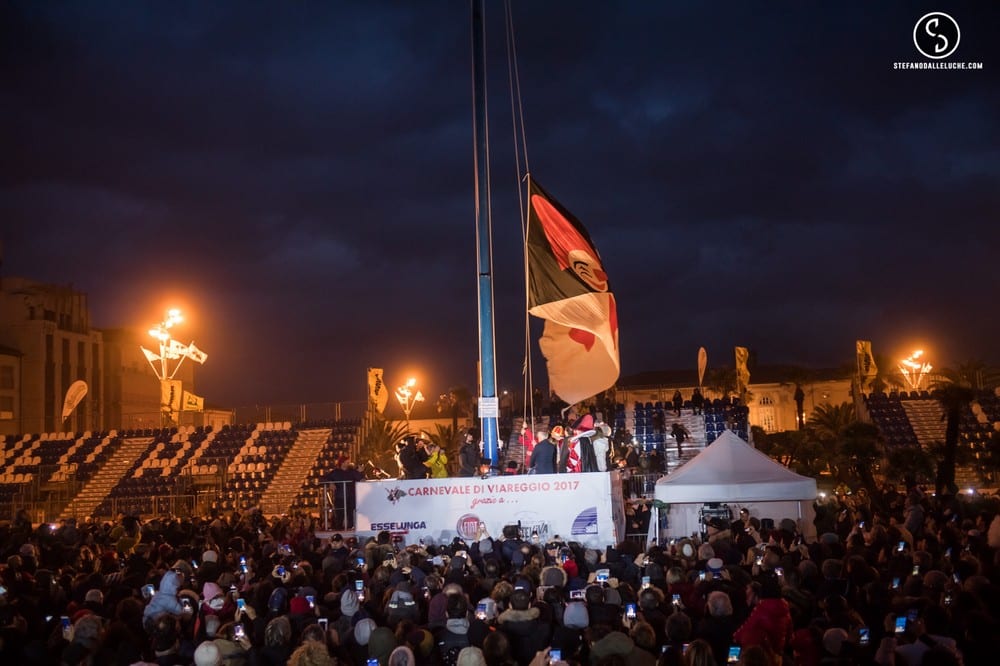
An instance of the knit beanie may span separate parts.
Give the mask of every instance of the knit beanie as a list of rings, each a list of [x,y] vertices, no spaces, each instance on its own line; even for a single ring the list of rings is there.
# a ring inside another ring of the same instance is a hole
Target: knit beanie
[[[563,623],[565,627],[573,629],[586,629],[589,625],[589,615],[586,604],[581,602],[571,602],[566,605],[563,617]]]
[[[372,619],[366,618],[359,621],[354,628],[354,636],[355,640],[359,645],[364,646],[368,645],[373,631],[377,628],[377,624]]]
[[[340,603],[341,613],[347,617],[352,617],[359,611],[360,607],[356,592],[347,588],[341,595]]]

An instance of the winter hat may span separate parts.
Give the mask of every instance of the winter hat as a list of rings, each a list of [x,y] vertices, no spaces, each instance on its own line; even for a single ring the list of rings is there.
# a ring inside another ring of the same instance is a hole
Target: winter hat
[[[97,589],[90,589],[86,594],[85,599],[85,603],[92,603],[100,605],[104,603],[104,596],[101,590]]]
[[[568,581],[567,572],[556,566],[548,566],[541,570],[540,579],[540,585],[545,586],[564,587]]]
[[[368,644],[369,658],[378,658],[381,664],[386,664],[389,656],[396,647],[395,637],[392,631],[386,627],[378,627],[372,631]]]
[[[713,574],[721,572],[724,566],[723,560],[717,557],[713,557],[707,561],[706,565],[708,570]]]
[[[341,613],[347,617],[353,617],[358,611],[360,607],[359,601],[354,590],[347,589],[341,594],[340,603]]]
[[[407,646],[401,646],[395,648],[390,654],[388,662],[388,666],[415,666],[416,660],[413,651]]]
[[[25,543],[20,547],[19,552],[20,556],[24,558],[33,557],[35,556],[35,552],[33,544],[29,543]]]
[[[839,536],[835,533],[830,532],[826,532],[820,536],[820,541],[825,545],[834,545],[840,542]]]
[[[223,594],[223,590],[215,582],[208,581],[203,586],[202,593],[202,597],[205,601],[209,601],[214,598]]]
[[[213,550],[206,550],[203,554],[202,558],[202,562],[218,562],[218,553]]]
[[[308,600],[303,597],[297,597],[292,598],[290,604],[290,614],[295,615],[305,615],[309,613],[310,609]]]
[[[563,623],[565,627],[573,629],[586,629],[589,625],[589,615],[586,604],[578,601],[568,603],[565,608],[563,618]]]
[[[622,606],[622,599],[621,595],[616,587],[610,587],[605,590],[604,598],[606,604],[616,606]]]
[[[366,618],[359,621],[354,628],[354,637],[356,642],[360,645],[367,646],[369,642],[372,633],[377,627],[376,623],[371,618]]]
[[[90,649],[95,648],[99,642],[101,634],[103,630],[103,623],[101,618],[93,614],[89,614],[74,621],[73,642],[81,644]]]
[[[205,641],[200,644],[195,651],[194,656],[194,662],[195,666],[221,666],[222,662],[222,656],[219,647],[212,641]]]
[[[456,662],[456,666],[486,666],[487,662],[481,649],[477,647],[472,646],[463,648],[459,653]]]
[[[493,543],[492,539],[488,537],[485,537],[479,541],[479,550],[482,555],[492,554],[493,550]]]
[[[575,431],[585,431],[592,430],[594,426],[593,416],[589,412],[576,421],[573,427]]]
[[[563,426],[559,425],[555,425],[550,431],[550,438],[557,440],[563,440],[566,436],[566,432]]]

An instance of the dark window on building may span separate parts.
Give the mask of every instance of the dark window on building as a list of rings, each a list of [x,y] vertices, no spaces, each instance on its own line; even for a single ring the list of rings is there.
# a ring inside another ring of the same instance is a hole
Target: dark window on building
[[[14,419],[14,400],[13,396],[0,396],[0,419]]]
[[[0,389],[14,389],[15,387],[14,366],[6,365],[0,367]]]
[[[55,383],[54,342],[52,333],[46,336],[45,348],[46,352],[45,362],[44,395],[44,428],[48,431],[54,430],[55,407],[56,398]]]

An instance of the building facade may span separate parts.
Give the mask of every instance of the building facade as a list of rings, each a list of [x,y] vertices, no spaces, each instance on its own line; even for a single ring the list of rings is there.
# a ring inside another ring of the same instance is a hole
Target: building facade
[[[91,328],[86,294],[67,286],[48,285],[21,278],[5,278],[0,289],[0,344],[20,355],[19,367],[14,370],[14,413],[12,419],[0,419],[0,429],[6,434],[29,432],[78,431],[102,428],[103,390],[103,336],[99,330]],[[66,419],[62,419],[63,401],[69,388],[77,379],[87,383],[87,394]],[[3,377],[12,370],[0,370],[0,385],[13,383]],[[8,368],[12,365],[8,354],[2,364]]]

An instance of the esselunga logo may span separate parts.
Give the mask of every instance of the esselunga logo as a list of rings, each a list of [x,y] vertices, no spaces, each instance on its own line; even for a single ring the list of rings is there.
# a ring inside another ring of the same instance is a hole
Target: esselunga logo
[[[946,58],[953,54],[958,47],[961,35],[957,21],[948,14],[941,12],[930,12],[919,19],[916,23],[913,30],[913,39],[915,47],[921,54],[930,59],[937,60]]]

